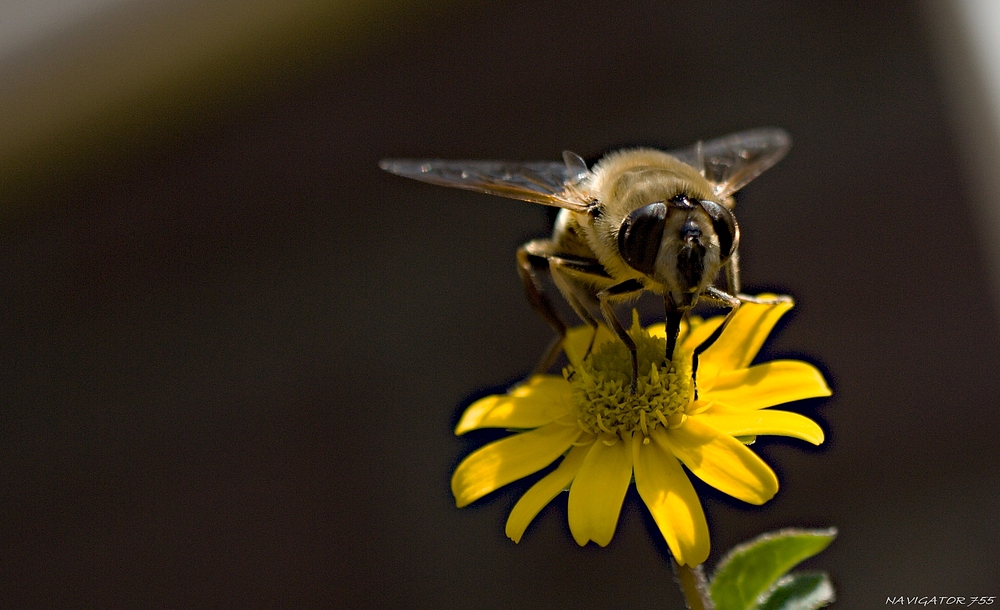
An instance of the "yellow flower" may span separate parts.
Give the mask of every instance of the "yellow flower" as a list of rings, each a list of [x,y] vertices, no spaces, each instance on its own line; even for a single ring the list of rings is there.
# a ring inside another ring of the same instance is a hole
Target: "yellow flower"
[[[722,317],[684,324],[672,364],[664,363],[665,333],[663,323],[641,330],[636,317],[630,332],[639,347],[638,393],[629,395],[631,365],[624,345],[602,326],[591,357],[582,360],[592,332],[588,326],[569,330],[565,347],[569,363],[562,376],[536,374],[504,395],[485,396],[468,407],[455,430],[456,435],[484,427],[524,430],[478,449],[461,462],[452,477],[452,491],[460,508],[505,485],[561,461],[522,496],[509,515],[505,533],[517,543],[538,511],[568,488],[568,521],[574,539],[582,546],[591,540],[604,547],[612,539],[624,497],[633,477],[640,497],[647,505],[678,564],[694,566],[704,562],[709,554],[709,532],[700,501],[681,465],[708,484],[739,499],[759,506],[773,497],[779,486],[773,470],[739,440],[766,434],[795,437],[818,445],[825,439],[821,427],[803,415],[765,408],[831,393],[821,373],[808,362],[785,360],[749,366],[778,319],[793,306],[790,302],[772,305],[744,304],[715,343],[701,355],[697,375],[697,401],[691,381],[691,352],[718,328]]]

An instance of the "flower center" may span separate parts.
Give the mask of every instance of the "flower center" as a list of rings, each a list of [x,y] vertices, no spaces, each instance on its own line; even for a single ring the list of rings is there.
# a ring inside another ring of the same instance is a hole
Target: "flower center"
[[[632,369],[629,351],[623,343],[618,339],[599,345],[579,367],[569,365],[562,371],[572,387],[572,402],[582,429],[597,435],[604,434],[618,435],[639,431],[645,436],[657,426],[675,427],[681,424],[685,416],[685,410],[692,398],[691,365],[690,354],[682,352],[679,345],[675,350],[673,362],[665,362],[665,339],[651,335],[639,326],[635,315],[629,334],[636,343],[639,369],[636,394],[630,394]]]

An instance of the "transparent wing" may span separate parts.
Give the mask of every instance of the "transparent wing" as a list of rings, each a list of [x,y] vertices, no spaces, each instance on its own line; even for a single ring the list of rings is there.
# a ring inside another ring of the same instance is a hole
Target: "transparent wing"
[[[577,155],[566,152],[564,156],[564,162],[519,162],[464,160],[410,159],[388,159],[380,161],[379,165],[384,170],[402,176],[433,184],[481,192],[583,212],[587,210],[588,203],[575,187],[588,173],[586,166]]]
[[[761,128],[736,133],[706,142],[700,142],[688,148],[669,152],[672,156],[692,166],[714,185],[717,197],[724,198],[732,195],[784,157],[791,145],[791,138],[785,131],[777,128]]]

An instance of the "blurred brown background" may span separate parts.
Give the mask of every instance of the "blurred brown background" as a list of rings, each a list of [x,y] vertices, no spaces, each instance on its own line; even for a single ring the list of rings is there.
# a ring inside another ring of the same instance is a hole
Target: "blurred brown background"
[[[103,88],[89,111],[4,149],[0,261],[0,604],[6,607],[681,608],[663,544],[633,490],[611,546],[579,548],[568,534],[564,496],[545,509],[517,546],[502,534],[507,514],[527,483],[516,484],[458,511],[448,481],[457,462],[491,436],[454,437],[450,431],[468,398],[526,374],[552,335],[524,300],[512,257],[517,245],[548,230],[541,206],[418,184],[379,172],[377,160],[392,156],[557,160],[564,147],[591,158],[619,146],[642,144],[671,148],[750,127],[783,126],[795,139],[790,156],[747,188],[738,202],[745,281],[750,291],[774,289],[793,293],[799,305],[765,350],[765,357],[802,357],[822,365],[835,397],[794,406],[822,423],[829,441],[818,450],[795,440],[761,440],[754,446],[778,472],[783,488],[770,504],[754,509],[700,486],[713,535],[712,565],[726,548],[762,532],[791,525],[841,528],[836,543],[806,566],[831,573],[842,608],[882,608],[890,595],[1000,596],[1000,480],[998,319],[971,199],[924,15],[912,2],[791,3],[525,2],[374,5],[348,13],[310,7],[272,37],[249,35],[210,61],[192,61],[135,93]],[[55,88],[46,103],[76,105]],[[35,106],[11,93],[6,104]],[[30,71],[41,82],[59,72]]]

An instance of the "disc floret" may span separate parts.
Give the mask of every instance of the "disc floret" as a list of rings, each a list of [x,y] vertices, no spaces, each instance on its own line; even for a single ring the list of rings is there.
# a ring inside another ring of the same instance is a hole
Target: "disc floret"
[[[687,406],[692,402],[691,354],[676,348],[672,363],[665,360],[666,339],[651,334],[639,325],[638,316],[634,315],[629,334],[636,343],[639,367],[636,394],[630,392],[632,368],[629,350],[621,341],[609,341],[595,348],[592,354],[577,366],[569,365],[562,372],[573,388],[571,401],[581,428],[595,435],[612,435],[621,437],[637,432],[646,437],[658,426],[674,428],[683,423]]]

